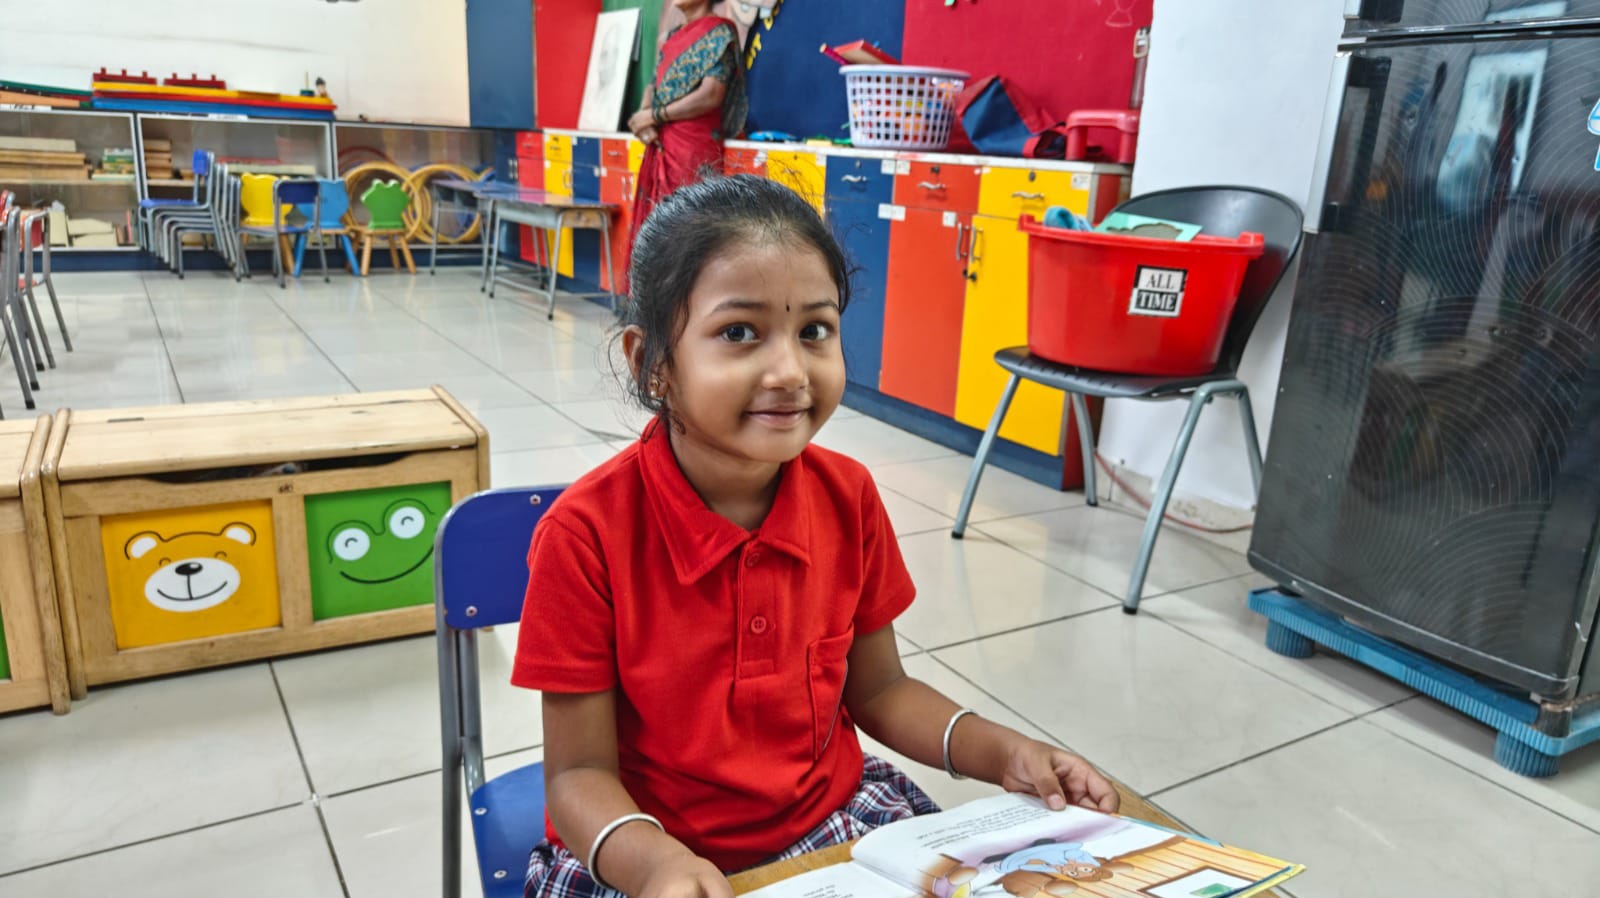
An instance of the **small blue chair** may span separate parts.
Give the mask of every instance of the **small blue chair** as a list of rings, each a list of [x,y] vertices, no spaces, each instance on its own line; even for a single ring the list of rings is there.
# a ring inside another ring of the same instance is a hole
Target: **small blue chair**
[[[346,183],[339,179],[321,179],[317,182],[319,187],[320,213],[312,204],[298,204],[296,209],[307,221],[317,221],[319,236],[337,236],[351,270],[357,277],[361,276],[361,271],[350,236],[350,230],[344,219],[349,209],[350,201]],[[297,278],[300,274],[307,235],[301,234],[295,242],[294,274]]]
[[[526,560],[534,526],[562,491],[561,486],[491,490],[474,494],[455,506],[440,523],[435,542],[436,630],[441,709],[443,809],[443,896],[459,898],[461,870],[460,819],[463,782],[468,798],[484,898],[521,898],[530,851],[543,838],[545,802],[543,763],[535,763],[486,781],[484,765],[476,630],[519,621],[529,577]]]
[[[321,193],[318,181],[314,179],[298,179],[280,178],[272,184],[272,210],[273,222],[271,226],[245,225],[240,227],[239,232],[272,237],[274,272],[280,282],[280,288],[285,288],[290,266],[285,245],[289,237],[296,236],[303,240],[306,234],[316,234],[324,279],[329,280],[326,259],[325,246],[321,239],[320,223]],[[286,206],[310,205],[313,212],[303,224],[289,224],[286,219]],[[298,252],[295,252],[294,275],[299,276]]]

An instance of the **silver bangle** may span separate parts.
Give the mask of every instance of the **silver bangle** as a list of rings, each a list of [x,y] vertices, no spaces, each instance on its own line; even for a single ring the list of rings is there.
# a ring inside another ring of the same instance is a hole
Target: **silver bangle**
[[[620,816],[603,827],[592,843],[588,854],[587,869],[591,878],[603,888],[617,890],[601,878],[596,865],[599,851],[606,840],[620,827],[630,822],[641,821],[651,823],[665,833],[664,827],[658,819],[650,815],[642,813],[631,813]]]
[[[956,772],[952,765],[950,748],[951,736],[958,720],[967,715],[976,715],[976,712],[970,709],[960,709],[950,719],[943,734],[943,757],[945,770],[953,778],[958,780],[967,779],[967,777]]]

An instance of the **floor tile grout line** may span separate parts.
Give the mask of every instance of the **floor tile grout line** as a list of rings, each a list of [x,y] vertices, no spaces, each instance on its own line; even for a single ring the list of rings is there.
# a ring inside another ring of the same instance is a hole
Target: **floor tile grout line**
[[[333,368],[352,390],[359,392],[364,392],[334,359],[328,352],[312,335],[298,319],[274,297],[270,300],[293,324],[295,328]]]
[[[455,339],[393,298],[381,286],[372,288],[375,293],[386,302],[412,318],[419,324],[456,348],[472,357],[477,358],[479,354],[471,351]],[[530,397],[537,403],[541,403],[567,417],[555,408],[555,404],[534,393],[510,377],[507,373],[496,366],[484,363],[485,368]],[[493,301],[485,295],[484,302]],[[585,430],[579,423],[573,420],[574,424]],[[547,320],[545,326],[550,326]],[[571,335],[566,336],[577,339]]]
[[[1012,635],[1047,625],[1056,624],[1092,615],[1105,613],[1117,607],[1117,602],[1108,599],[1107,604],[1072,612],[1044,620],[1019,625],[1000,630],[962,638],[951,642],[925,645],[919,642],[912,641],[928,653],[969,646],[993,638]]]
[[[1448,764],[1578,827],[1600,836],[1600,827],[1572,817],[1480,772],[1417,740],[1385,727],[1372,723],[1382,731]],[[1442,706],[1452,713],[1461,713],[1423,693],[1417,693],[1378,709],[1373,712],[1389,710],[1403,703],[1419,699]],[[1469,720],[1477,721],[1469,716]]]
[[[1196,774],[1180,781],[1149,792],[1147,797],[1154,798],[1195,782],[1221,773],[1353,723],[1361,722],[1366,713],[1352,716],[1313,730],[1288,740],[1211,769]],[[1384,708],[1378,708],[1369,713],[1374,713]]]
[[[350,898],[350,892],[334,842],[307,762],[274,663],[268,660],[267,665],[284,717],[310,796],[309,800],[313,807],[341,890],[345,898]]]
[[[86,859],[147,844],[232,824],[296,808],[304,805],[307,801],[300,801],[295,803],[272,807],[144,838],[134,840],[0,873],[0,880],[30,872]]]
[[[162,350],[167,363],[167,370],[177,391],[180,405],[186,402],[183,384],[179,378],[169,345],[147,280],[142,275],[139,280],[162,346]]]
[[[441,773],[442,767],[433,767],[428,769],[406,774],[381,781],[362,785],[339,791],[332,791],[320,797],[326,800],[343,798],[380,788],[390,786]],[[484,756],[485,762],[495,760],[519,753],[543,748],[543,742],[534,745],[519,747]]]

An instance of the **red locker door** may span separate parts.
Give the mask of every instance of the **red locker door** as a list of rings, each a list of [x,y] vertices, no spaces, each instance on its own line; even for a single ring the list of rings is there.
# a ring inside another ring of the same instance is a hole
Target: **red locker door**
[[[541,132],[535,131],[518,132],[516,143],[517,149],[517,182],[520,186],[535,189],[542,189],[544,173],[543,156],[543,138]],[[519,246],[521,258],[526,262],[535,263],[539,258],[535,251],[533,228],[525,226],[519,226]]]
[[[964,256],[971,231],[971,214],[944,210],[911,208],[891,228],[885,297],[884,344],[879,390],[952,419],[954,415],[966,284]]]
[[[613,217],[609,235],[612,271],[600,270],[601,289],[626,294],[629,240],[632,219],[632,206],[636,178],[628,168],[625,143],[622,148],[623,155],[620,167],[605,166],[600,185],[600,201],[618,205],[619,209]]]

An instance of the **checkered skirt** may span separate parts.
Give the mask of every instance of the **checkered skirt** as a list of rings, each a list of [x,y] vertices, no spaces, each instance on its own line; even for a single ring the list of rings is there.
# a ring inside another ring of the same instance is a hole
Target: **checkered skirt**
[[[912,780],[891,763],[865,754],[862,781],[854,796],[800,840],[763,863],[769,863],[794,857],[857,838],[882,825],[912,816],[935,813],[941,809]],[[532,851],[525,881],[525,898],[624,898],[621,892],[597,885],[579,859],[564,848],[541,842]]]

